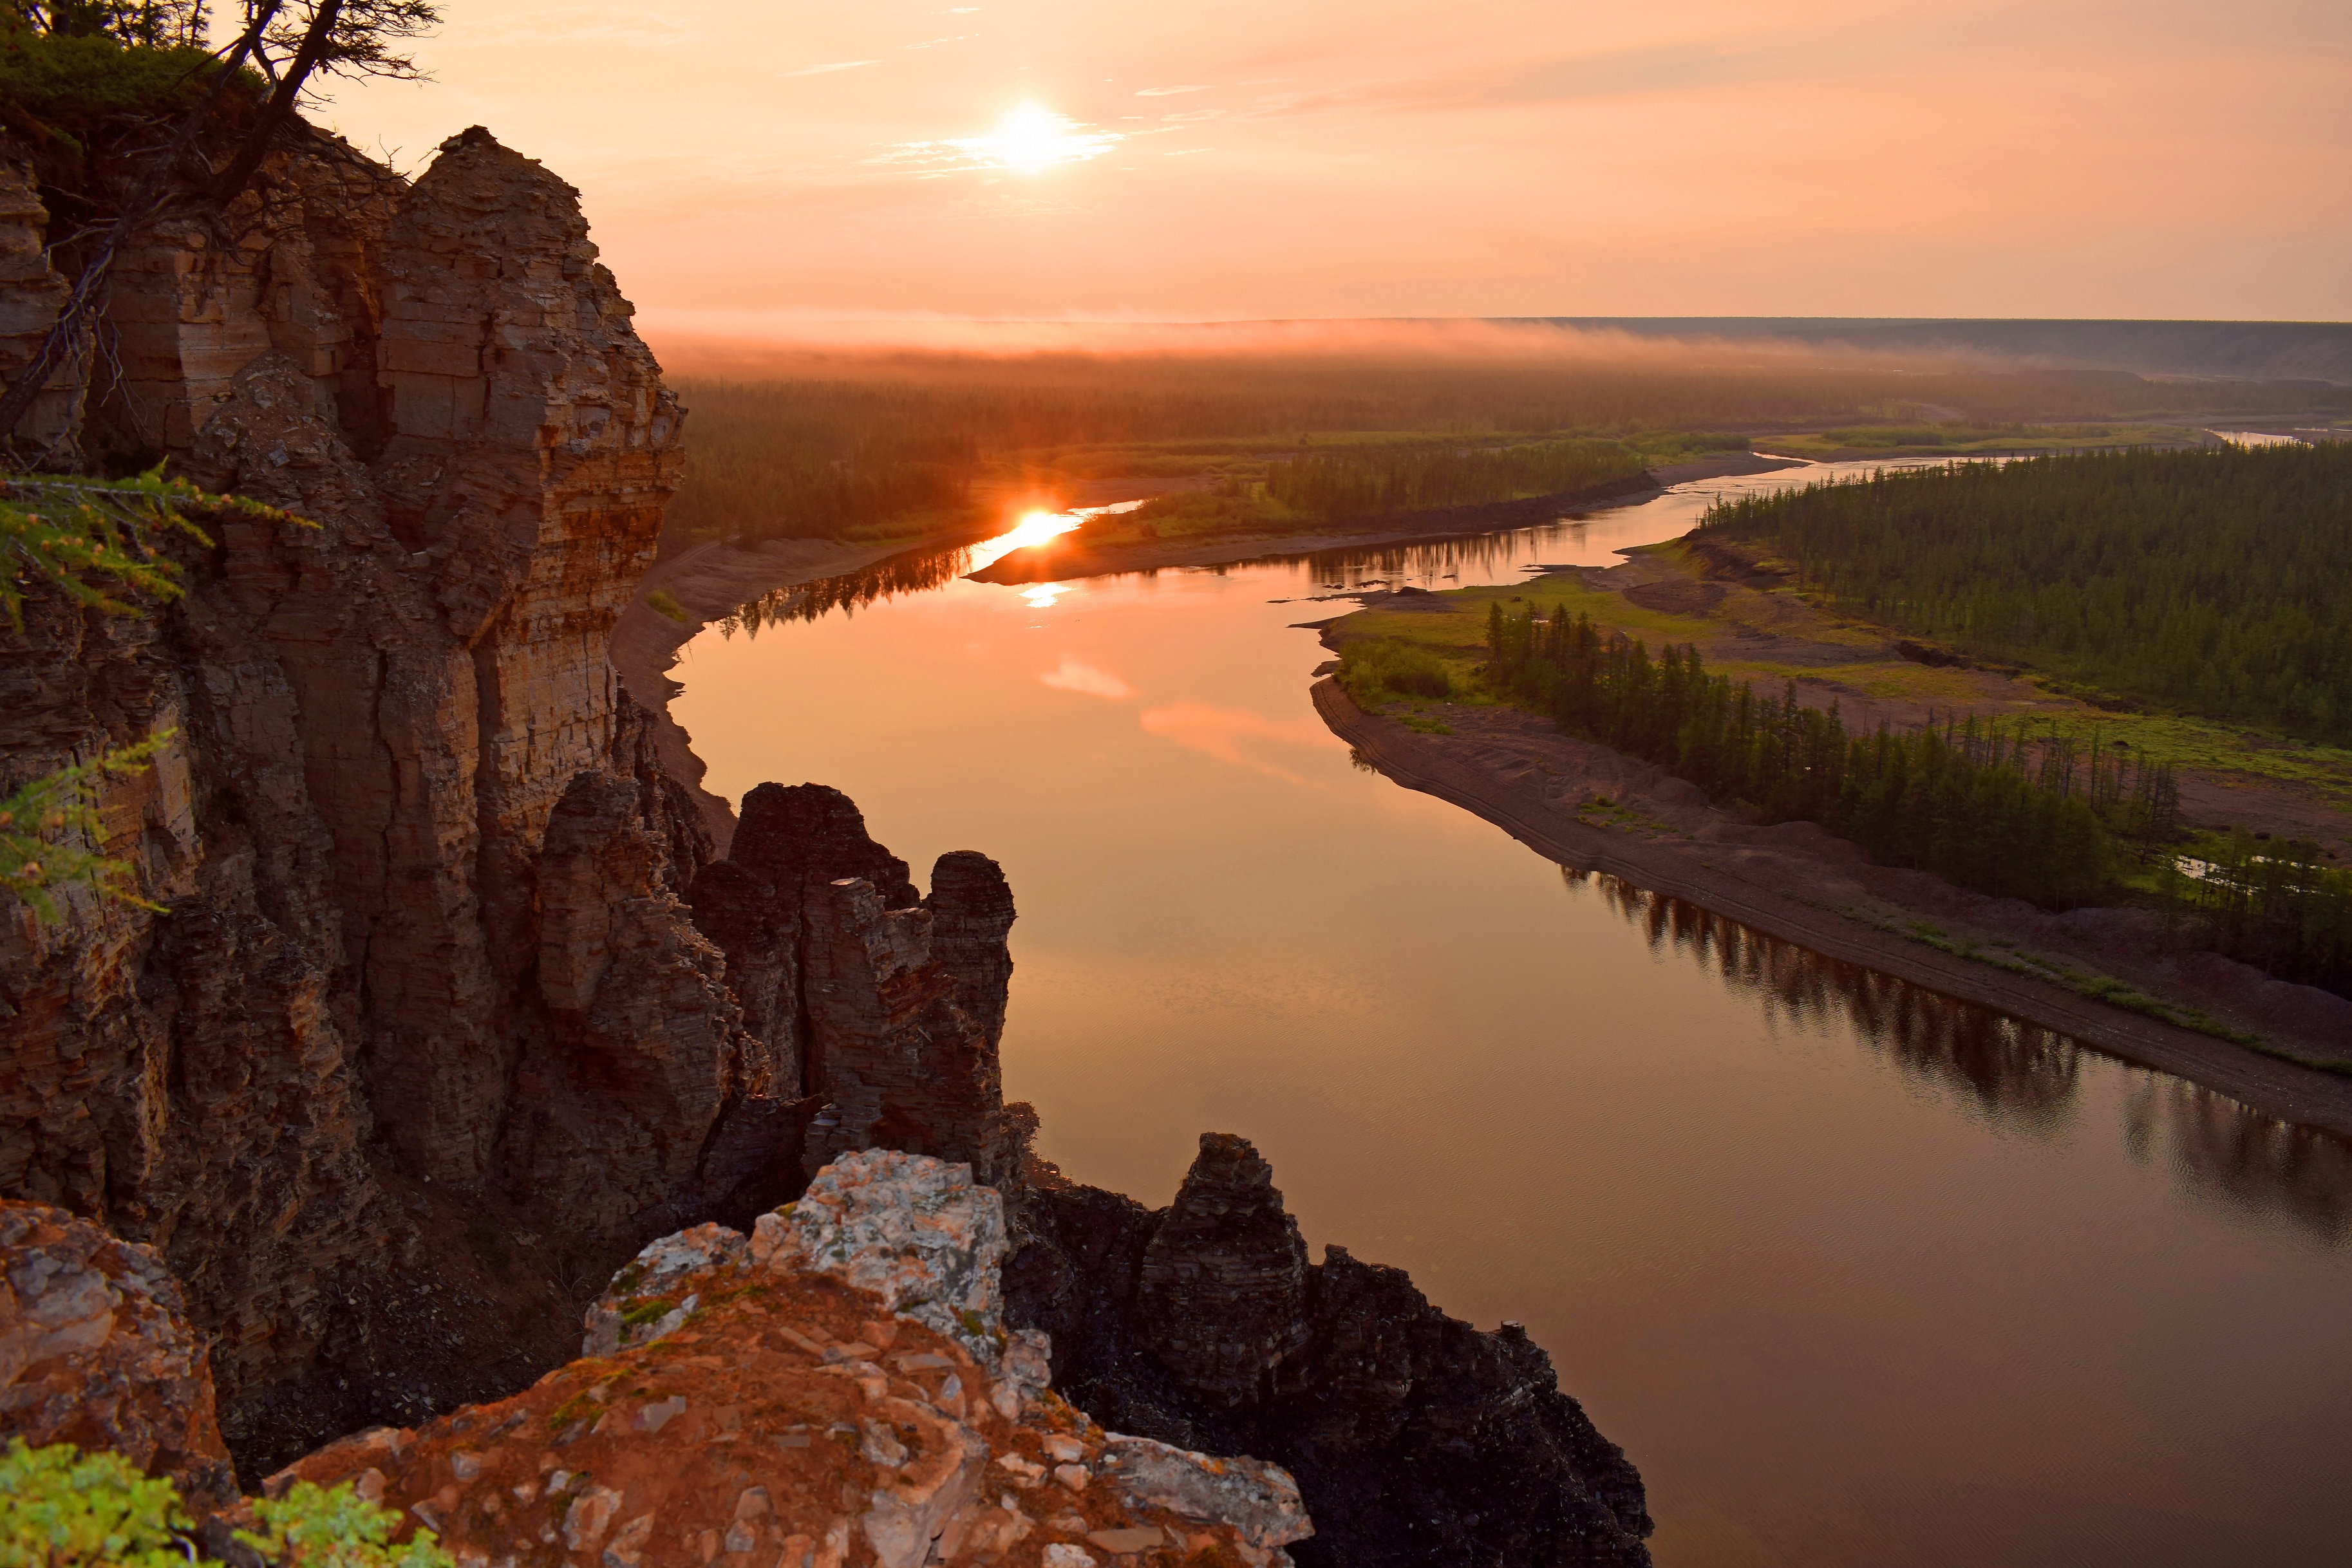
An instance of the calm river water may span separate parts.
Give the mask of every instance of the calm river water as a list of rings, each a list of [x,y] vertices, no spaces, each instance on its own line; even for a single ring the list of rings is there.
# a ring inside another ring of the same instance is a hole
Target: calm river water
[[[1611,562],[1612,549],[1683,532],[1710,495],[1788,478],[1711,481],[1578,521],[1425,548],[1013,588],[950,580],[803,620],[709,629],[688,648],[677,711],[730,797],[765,779],[840,786],[920,880],[938,852],[976,847],[1003,862],[1021,906],[1004,1085],[1044,1114],[1040,1148],[1076,1177],[1165,1203],[1206,1128],[1249,1135],[1266,1155],[1308,1239],[1402,1268],[1445,1310],[1486,1326],[1521,1319],[1647,1480],[1661,1564],[2294,1565],[2347,1562],[2352,1518],[2352,1155],[2189,1085],[1544,860],[1467,813],[1359,769],[1311,712],[1308,673],[1328,655],[1297,623],[1350,608],[1301,601],[1336,583],[1510,581],[1528,562]]]

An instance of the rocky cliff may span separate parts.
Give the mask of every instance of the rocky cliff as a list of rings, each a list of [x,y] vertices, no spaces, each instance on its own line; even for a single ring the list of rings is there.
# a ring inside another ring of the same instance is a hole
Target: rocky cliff
[[[37,597],[21,635],[0,634],[0,773],[11,783],[163,730],[173,737],[154,768],[101,801],[109,842],[164,915],[78,897],[53,925],[12,908],[0,929],[0,1193],[61,1205],[162,1249],[208,1337],[230,1445],[250,1464],[268,1464],[337,1431],[512,1386],[556,1359],[581,1295],[647,1237],[711,1215],[747,1216],[805,1179],[803,1124],[835,1098],[813,1150],[858,1146],[887,1113],[899,1145],[972,1159],[995,1175],[994,1031],[1002,1016],[1010,895],[980,856],[954,858],[933,911],[831,791],[780,791],[782,817],[715,864],[708,829],[653,758],[649,733],[605,657],[612,622],[646,565],[679,466],[681,419],[564,183],[478,129],[453,139],[413,186],[320,138],[283,157],[219,231],[166,225],[116,277],[106,326],[122,365],[46,399],[34,422],[55,451],[160,450],[199,483],[278,504],[317,527],[214,521],[214,549],[189,554],[187,596],[151,619],[106,618]],[[21,162],[0,155],[0,362],[16,364],[60,292],[37,245],[47,211]]]
[[[1395,1272],[1332,1252],[1312,1265],[1263,1162],[1238,1139],[1207,1139],[1175,1204],[1160,1212],[1064,1181],[1026,1149],[1035,1119],[1001,1098],[1013,894],[985,856],[959,851],[930,868],[928,895],[869,833],[855,805],[822,785],[761,785],[719,856],[694,800],[661,768],[647,713],[614,680],[605,649],[615,615],[647,563],[679,462],[682,417],[589,241],[575,192],[477,129],[410,184],[322,138],[285,154],[222,225],[162,229],[116,280],[104,340],[121,350],[51,387],[32,425],[53,455],[159,452],[202,483],[286,508],[307,525],[214,519],[211,545],[184,552],[185,597],[144,619],[100,616],[37,593],[20,632],[0,632],[0,788],[167,732],[151,770],[101,800],[104,847],[162,911],[69,896],[61,919],[0,911],[0,1197],[47,1205],[22,1243],[26,1257],[78,1247],[72,1291],[43,1297],[8,1267],[41,1355],[146,1322],[179,1402],[145,1427],[77,1414],[74,1376],[1,1365],[0,1432],[90,1434],[216,1494],[223,1445],[193,1412],[218,1390],[218,1434],[247,1479],[370,1426],[414,1427],[471,1402],[542,1424],[623,1374],[533,1383],[573,1356],[581,1312],[647,1239],[714,1223],[691,1269],[713,1270],[650,1317],[625,1272],[594,1354],[709,1406],[664,1442],[721,1445],[756,1385],[816,1397],[792,1354],[772,1364],[751,1347],[853,1345],[866,1307],[793,1294],[791,1318],[754,1303],[764,1216],[828,1166],[879,1147],[959,1166],[1010,1214],[1007,1330],[1046,1333],[1074,1409],[981,1522],[987,1489],[971,1491],[971,1541],[1043,1531],[1024,1549],[1177,1524],[1110,1521],[1048,1491],[1127,1473],[1146,1490],[1210,1486],[1154,1447],[1110,1450],[1080,1411],[1171,1450],[1256,1454],[1290,1465],[1326,1533],[1299,1548],[1301,1562],[1643,1562],[1638,1479],[1559,1392],[1543,1353],[1507,1329],[1496,1335],[1444,1318]],[[525,1500],[541,1545],[603,1551],[604,1562],[709,1561],[740,1526],[781,1553],[770,1508],[814,1482],[787,1466],[637,1515],[629,1485]],[[58,283],[38,243],[54,193],[0,152],[0,378],[23,362]],[[553,1479],[468,1490],[478,1410],[421,1430],[374,1484],[409,1489],[411,1511],[486,1502]],[[877,1369],[858,1397],[916,1400],[908,1421],[940,1455],[996,1441],[991,1416]],[[900,1375],[944,1370],[971,1391],[1005,1385],[998,1348],[965,1340],[952,1322],[910,1332]],[[630,1403],[624,1426],[647,1445],[596,1462],[655,1486],[666,1418]],[[677,1353],[722,1284],[732,1315],[719,1364],[695,1370]],[[82,1217],[152,1250],[170,1276],[53,1230]],[[835,1398],[824,1429],[853,1433],[867,1465],[915,1439],[885,1440]],[[824,1561],[834,1514],[806,1534],[802,1561]],[[1244,1530],[1237,1561],[1284,1543]],[[861,1470],[861,1497],[899,1484]]]

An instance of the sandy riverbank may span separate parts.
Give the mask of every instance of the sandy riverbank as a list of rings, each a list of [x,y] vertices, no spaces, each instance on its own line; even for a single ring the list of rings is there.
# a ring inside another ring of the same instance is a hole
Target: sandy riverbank
[[[2352,1137],[2352,1081],[2087,998],[2059,981],[2010,972],[2040,962],[2084,979],[2108,977],[2179,1009],[2193,1009],[2262,1035],[2272,1046],[2314,1059],[2352,1056],[2352,1003],[2310,988],[2287,985],[2210,953],[2185,950],[2159,916],[2142,911],[2096,910],[2056,917],[2021,902],[1972,895],[1927,873],[1871,866],[1857,849],[1805,822],[1754,828],[1714,809],[1696,787],[1605,747],[1568,737],[1548,722],[1513,709],[1442,704],[1424,711],[1455,733],[1429,735],[1361,710],[1332,678],[1313,686],[1315,706],[1328,727],[1388,779],[1471,810],[1559,863],[1606,873],[1693,904],[1831,957],[1853,962],[2061,1032],[2105,1052],[2200,1082],[2267,1114]]]

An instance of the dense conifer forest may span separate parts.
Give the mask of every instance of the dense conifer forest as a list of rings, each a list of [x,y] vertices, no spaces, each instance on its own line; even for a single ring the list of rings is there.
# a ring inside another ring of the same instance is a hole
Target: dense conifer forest
[[[1329,519],[1453,507],[1576,491],[1618,480],[1637,478],[1646,470],[1643,459],[1628,446],[1613,441],[1566,440],[1499,446],[1385,449],[1339,449],[1269,464],[1264,486],[1266,496],[1305,517]]]
[[[2045,723],[1952,720],[1912,729],[1848,733],[1834,705],[1825,711],[1801,706],[1791,685],[1778,695],[1706,671],[1696,647],[1667,647],[1654,659],[1644,643],[1560,610],[1549,617],[1489,605],[1487,683],[1499,696],[1555,719],[1565,728],[1664,767],[1763,821],[1810,821],[1855,842],[1880,864],[1924,869],[1976,891],[2059,908],[2130,894],[2116,885],[2128,857],[2156,869],[2154,899],[2162,908],[2206,922],[2220,949],[2283,977],[2352,992],[2352,873],[2330,868],[2315,846],[2232,837],[2222,849],[2183,868],[2174,847],[2180,835],[2178,787],[2170,767],[2147,764],[2127,747]]]
[[[1801,585],[1832,608],[1948,643],[1970,653],[2017,661],[2143,701],[2333,742],[2352,739],[2352,442],[2319,445],[2077,455],[1906,472],[1723,504],[1702,521],[1707,533],[1752,539],[1793,566]]]
[[[2039,737],[2018,726],[1957,724],[1849,735],[1834,705],[1827,712],[1801,706],[1791,685],[1778,696],[1706,671],[1696,647],[1667,647],[1654,659],[1645,644],[1561,610],[1548,619],[1530,610],[1512,616],[1497,602],[1489,606],[1490,679],[1500,694],[1580,733],[1672,769],[1725,800],[1749,804],[1767,821],[1810,820],[1857,842],[1879,862],[1921,868],[1979,891],[2058,906],[2093,897],[2112,877],[2117,829],[2143,838],[2169,832],[2177,803],[2168,769],[2139,767],[2130,753]]]

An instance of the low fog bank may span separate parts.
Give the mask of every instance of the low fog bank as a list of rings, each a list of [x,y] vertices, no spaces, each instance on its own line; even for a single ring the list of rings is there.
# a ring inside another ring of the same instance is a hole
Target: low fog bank
[[[2021,363],[2040,368],[2108,369],[2149,375],[2323,382],[2352,385],[2352,322],[2052,319],[1716,318],[1560,318],[1526,324],[1645,340],[1731,343],[1769,341],[1784,351],[1832,346],[1871,355],[1927,355]]]
[[[1080,379],[1114,366],[1185,381],[1219,367],[1261,374],[1271,361],[1300,372],[1357,366],[1674,372],[1800,368],[1923,373],[2019,371],[2101,371],[2137,376],[2352,384],[2352,323],[1748,318],[1596,318],[1226,321],[1223,322],[1036,321],[909,317],[827,318],[782,312],[646,310],[638,323],[675,374],[731,380],[863,379],[1001,380],[1009,361]]]

